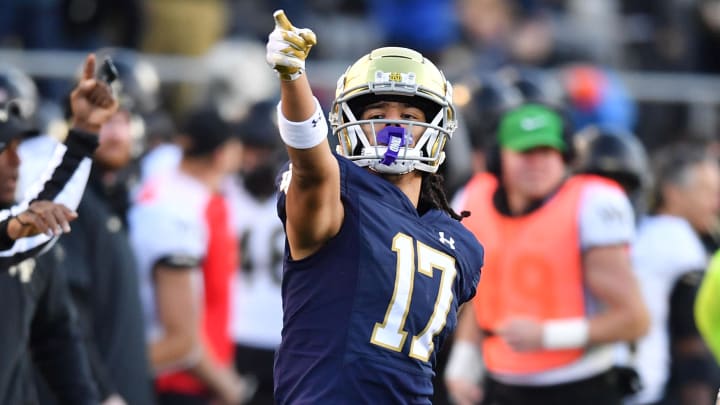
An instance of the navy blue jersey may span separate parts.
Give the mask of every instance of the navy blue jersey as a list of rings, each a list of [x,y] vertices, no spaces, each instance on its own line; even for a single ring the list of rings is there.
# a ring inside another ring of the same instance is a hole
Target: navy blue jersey
[[[433,393],[432,381],[437,350],[456,327],[458,306],[474,297],[483,261],[483,248],[469,231],[443,211],[431,210],[420,216],[410,200],[395,185],[338,156],[341,176],[341,196],[344,206],[345,218],[339,233],[314,254],[301,260],[291,260],[286,246],[282,291],[284,318],[282,339],[275,362],[276,403],[309,404],[330,403],[334,404],[385,403],[429,404]],[[280,193],[277,211],[285,224],[285,194]]]

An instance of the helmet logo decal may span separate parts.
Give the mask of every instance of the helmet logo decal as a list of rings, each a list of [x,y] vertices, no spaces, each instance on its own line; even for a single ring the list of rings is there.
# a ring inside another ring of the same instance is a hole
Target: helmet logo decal
[[[375,72],[375,83],[383,83],[394,82],[401,83],[406,85],[413,86],[416,84],[416,74],[413,72],[406,73],[394,72],[384,72],[379,70]]]
[[[377,143],[387,144],[387,149],[380,163],[389,166],[397,159],[400,147],[407,145],[407,141],[404,128],[396,126],[387,126],[377,133]]]

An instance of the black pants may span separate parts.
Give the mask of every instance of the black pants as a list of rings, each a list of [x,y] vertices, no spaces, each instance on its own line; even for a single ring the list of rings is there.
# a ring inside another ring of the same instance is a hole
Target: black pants
[[[261,349],[240,345],[235,345],[235,367],[237,372],[242,375],[254,377],[258,383],[257,390],[252,398],[245,404],[254,405],[274,405],[274,398],[273,394],[274,390],[273,374],[274,358],[274,350]]]
[[[621,397],[616,372],[609,371],[597,376],[569,383],[550,386],[517,386],[504,384],[490,378],[486,379],[484,405],[613,405],[621,405]]]

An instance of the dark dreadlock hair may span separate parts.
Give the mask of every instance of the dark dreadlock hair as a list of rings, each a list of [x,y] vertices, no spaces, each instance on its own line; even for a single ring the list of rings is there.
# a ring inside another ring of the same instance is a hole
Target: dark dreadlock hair
[[[464,218],[470,216],[470,211],[463,211],[459,214],[454,211],[450,206],[442,184],[444,180],[442,175],[435,173],[424,173],[422,179],[421,191],[418,203],[418,212],[423,213],[434,208],[445,211],[454,219],[460,221]]]

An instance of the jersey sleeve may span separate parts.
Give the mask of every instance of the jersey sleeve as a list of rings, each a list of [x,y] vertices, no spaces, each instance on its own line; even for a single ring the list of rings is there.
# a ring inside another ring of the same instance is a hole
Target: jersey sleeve
[[[204,256],[206,230],[197,223],[172,210],[164,209],[160,206],[140,206],[131,212],[130,221],[132,242],[138,255],[142,255],[141,261],[153,268],[158,264],[177,269],[193,269],[200,266]]]
[[[579,218],[579,230],[580,244],[583,251],[591,247],[630,243],[634,237],[635,227],[635,221],[632,207],[628,199],[621,190],[602,184],[592,184],[586,188],[581,196]]]
[[[460,264],[460,273],[458,301],[458,306],[470,300],[475,296],[477,287],[481,277],[481,271],[484,264],[484,248],[471,232],[465,230],[464,242],[462,245],[462,251],[457,253],[462,255],[457,260]]]
[[[292,179],[292,162],[287,162],[276,178],[276,188],[278,189],[277,204],[277,213],[283,224],[284,227],[286,223],[286,194]],[[335,154],[332,155],[337,159],[340,173],[340,188],[341,198],[346,200],[349,196],[348,190],[350,181],[347,179],[352,175],[353,169],[358,169],[354,164],[346,159],[342,158]]]

